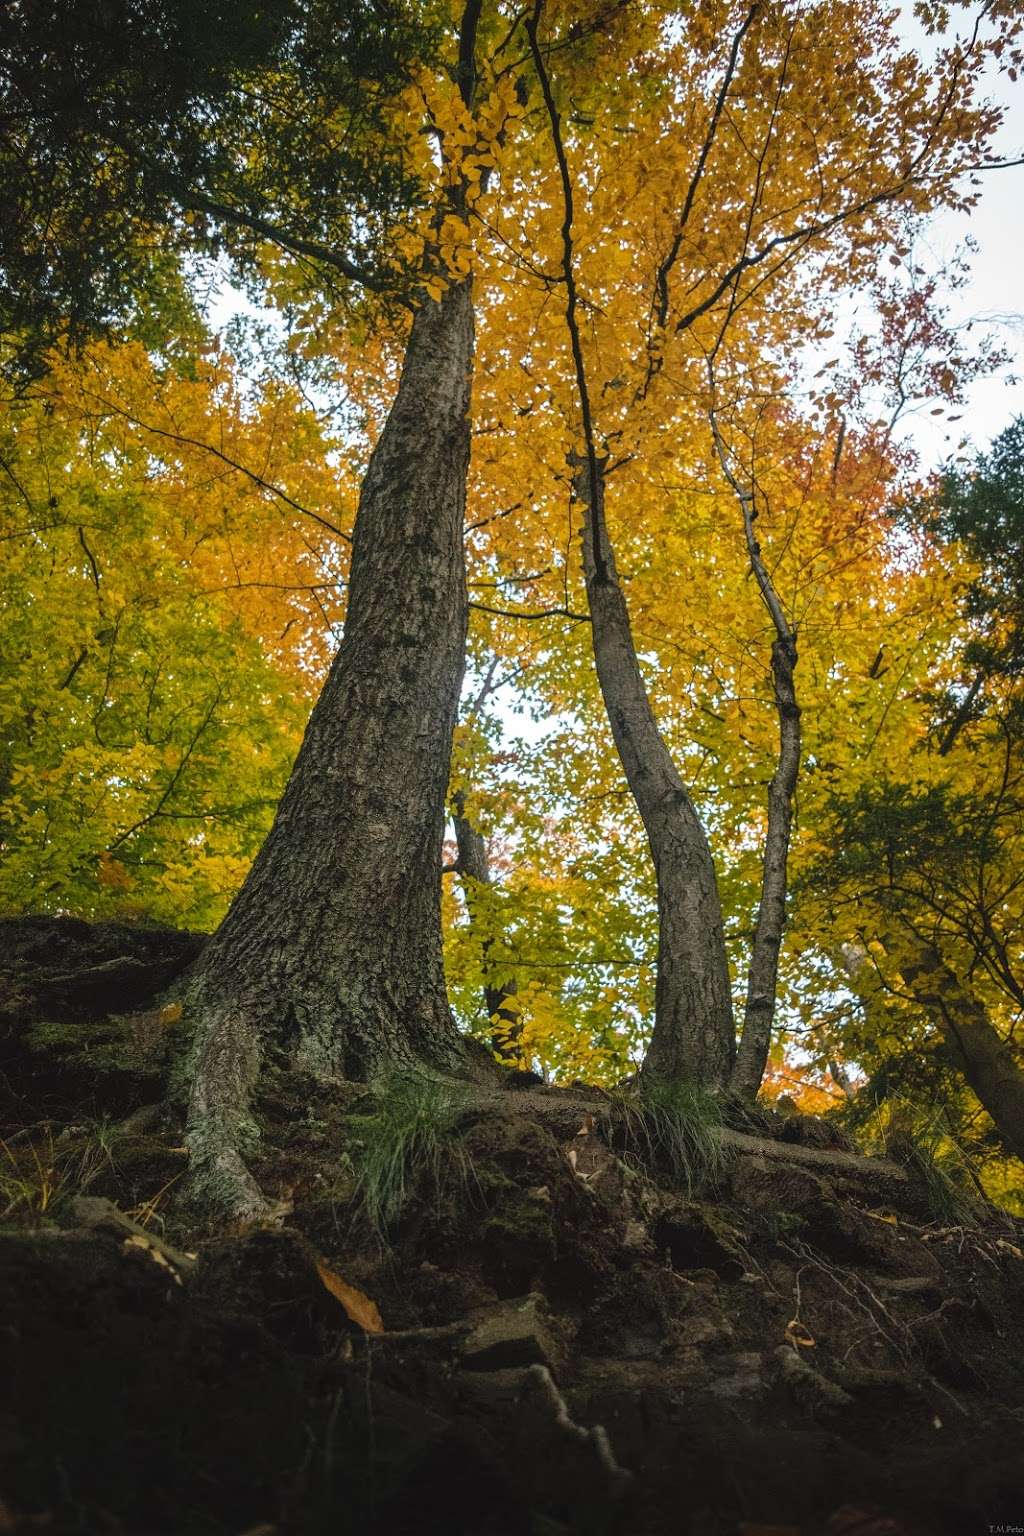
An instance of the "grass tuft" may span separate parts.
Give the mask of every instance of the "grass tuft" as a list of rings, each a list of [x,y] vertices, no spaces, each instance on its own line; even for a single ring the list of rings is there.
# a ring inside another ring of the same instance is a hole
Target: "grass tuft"
[[[877,1150],[903,1164],[923,1185],[931,1215],[935,1221],[952,1226],[973,1226],[978,1224],[981,1208],[977,1176],[962,1149],[944,1124],[942,1114],[901,1098],[885,1100],[877,1106],[864,1126],[862,1135],[869,1143],[869,1150]]]
[[[720,1101],[711,1093],[695,1084],[677,1081],[642,1084],[640,1098],[624,1095],[615,1096],[627,1148],[649,1165],[664,1168],[675,1182],[685,1187],[688,1194],[720,1180],[727,1162],[727,1153],[720,1136],[723,1120]]]
[[[385,1243],[412,1193],[432,1193],[435,1199],[454,1188],[466,1188],[473,1176],[472,1162],[455,1130],[469,1102],[467,1090],[457,1083],[420,1072],[409,1071],[392,1074],[375,1088],[376,1107],[369,1115],[359,1117],[359,1145],[353,1146],[357,1201],[377,1237]]]
[[[46,1124],[34,1132],[12,1136],[9,1141],[0,1139],[0,1220],[15,1217],[38,1219],[52,1216],[57,1208],[73,1196],[85,1193],[101,1174],[116,1167],[115,1150],[120,1133],[118,1127],[107,1119],[101,1119],[81,1128],[75,1138],[65,1143],[54,1137],[52,1125]]]

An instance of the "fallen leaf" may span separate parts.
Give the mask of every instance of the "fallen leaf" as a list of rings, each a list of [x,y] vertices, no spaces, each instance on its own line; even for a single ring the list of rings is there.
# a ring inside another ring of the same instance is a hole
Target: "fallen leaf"
[[[182,1004],[177,1002],[168,1004],[161,1008],[159,1015],[159,1023],[163,1026],[169,1026],[177,1022],[181,1019],[183,1012]]]
[[[587,1136],[593,1133],[594,1129],[594,1118],[592,1114],[588,1113],[584,1117],[583,1123],[577,1133],[577,1136]]]
[[[785,1337],[788,1342],[795,1346],[806,1348],[816,1347],[816,1342],[804,1324],[798,1319],[793,1318],[787,1325],[785,1331]]]
[[[176,1268],[159,1248],[149,1241],[145,1234],[140,1233],[125,1237],[123,1244],[123,1249],[137,1249],[146,1253],[151,1260],[167,1271],[178,1285],[182,1285],[181,1277]]]
[[[369,1334],[379,1334],[385,1332],[382,1318],[375,1302],[358,1289],[347,1282],[321,1259],[316,1259],[317,1273],[324,1287],[340,1302],[350,1319]]]

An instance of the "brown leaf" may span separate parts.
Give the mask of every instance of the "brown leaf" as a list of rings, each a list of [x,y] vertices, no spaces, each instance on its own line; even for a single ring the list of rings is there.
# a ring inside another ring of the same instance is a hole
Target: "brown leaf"
[[[581,1137],[591,1135],[594,1130],[594,1116],[588,1112],[584,1117],[583,1123],[576,1134]]]
[[[350,1319],[369,1334],[379,1334],[385,1331],[382,1319],[375,1302],[358,1289],[347,1282],[321,1259],[316,1259],[317,1273],[324,1287],[340,1302]]]
[[[787,1325],[785,1332],[785,1337],[787,1341],[795,1346],[806,1348],[816,1347],[816,1342],[804,1324],[798,1319],[792,1319]]]

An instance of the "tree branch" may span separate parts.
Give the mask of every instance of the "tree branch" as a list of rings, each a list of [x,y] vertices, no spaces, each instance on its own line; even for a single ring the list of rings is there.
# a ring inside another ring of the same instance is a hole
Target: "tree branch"
[[[538,38],[538,30],[544,0],[535,0],[533,14],[526,24],[531,53],[546,108],[563,191],[562,264],[566,290],[566,319],[570,337],[580,404],[591,491],[589,506],[593,506],[597,499],[598,465],[590,401],[577,314],[579,300],[574,267],[574,196],[572,180],[561,132],[561,123]],[[593,558],[597,580],[603,584],[608,580],[607,561],[600,529],[595,525],[593,532]]]
[[[296,501],[278,486],[234,459],[219,448],[202,440],[148,423],[135,416],[122,406],[88,390],[91,397],[106,408],[141,430],[179,444],[201,449],[249,479],[255,484],[279,499],[298,513],[311,519],[347,543],[352,543],[352,536],[332,523],[322,515]]]

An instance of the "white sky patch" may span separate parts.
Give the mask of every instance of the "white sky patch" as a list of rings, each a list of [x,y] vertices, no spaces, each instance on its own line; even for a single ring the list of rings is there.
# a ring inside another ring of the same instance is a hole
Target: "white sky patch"
[[[918,451],[923,469],[936,467],[954,452],[963,436],[977,449],[984,449],[1016,417],[1024,413],[1024,164],[983,173],[980,201],[969,215],[942,213],[929,220],[924,236],[939,265],[964,247],[968,239],[975,243],[967,285],[950,295],[950,320],[959,327],[974,321],[979,335],[987,329],[1013,357],[1009,369],[969,385],[961,421],[952,426],[924,410],[907,418],[903,430]],[[992,148],[992,158],[1011,161],[1024,155],[1024,84],[1011,82],[1004,73],[991,76],[984,96],[1004,109],[1004,122]],[[904,23],[907,44],[927,55],[933,44],[908,14]]]

